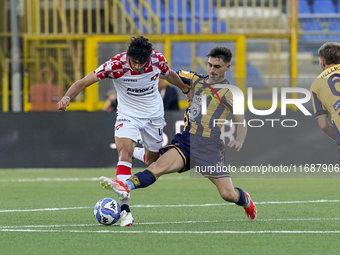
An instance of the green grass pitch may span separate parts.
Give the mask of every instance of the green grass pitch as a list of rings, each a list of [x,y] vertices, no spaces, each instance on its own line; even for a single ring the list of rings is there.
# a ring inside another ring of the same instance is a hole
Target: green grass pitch
[[[242,208],[223,201],[212,183],[205,179],[191,179],[189,173],[163,176],[151,187],[132,192],[131,210],[135,219],[135,226],[122,228],[118,225],[107,226],[99,225],[93,215],[93,207],[98,200],[105,197],[118,198],[113,194],[103,189],[97,180],[102,175],[114,178],[115,169],[2,169],[0,173],[0,254],[148,254],[335,254],[340,254],[340,210],[339,179],[305,179],[301,178],[279,179],[233,179],[234,185],[248,191],[257,205],[258,211],[258,220],[252,222],[247,219]]]

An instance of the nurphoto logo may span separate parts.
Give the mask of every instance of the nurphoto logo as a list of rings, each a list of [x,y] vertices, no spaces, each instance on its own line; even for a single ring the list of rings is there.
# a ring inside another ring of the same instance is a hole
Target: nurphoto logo
[[[306,116],[313,115],[302,105],[307,102],[311,99],[311,97],[309,90],[303,88],[293,87],[282,87],[281,90],[281,115],[286,116],[287,105],[290,104],[294,105]],[[229,121],[231,125],[240,124],[244,125],[248,124],[248,126],[253,127],[262,127],[266,121],[270,123],[273,128],[276,122],[280,122],[283,127],[294,127],[299,123],[293,119],[265,119],[265,121],[259,119],[251,119],[246,122],[240,123],[234,122],[223,119],[214,119],[214,126],[220,124],[227,124]],[[266,116],[274,113],[277,108],[278,104],[278,89],[273,87],[272,94],[272,105],[270,109],[266,109],[262,110],[256,109],[253,104],[253,89],[248,87],[247,92],[247,104],[249,111],[255,115],[260,116]],[[216,84],[214,88],[224,88],[228,89],[232,92],[233,96],[232,100],[233,104],[233,115],[244,115],[244,95],[241,89],[233,85],[227,84]],[[207,94],[208,94],[216,104],[218,104],[215,99],[211,92],[210,92],[205,89],[199,88],[208,93],[206,94],[202,94],[201,111],[203,115],[207,114]],[[296,98],[289,98],[286,96],[290,93],[299,93],[304,95],[304,97]],[[222,105],[222,102],[215,89],[209,86],[211,90],[217,95],[220,104]]]

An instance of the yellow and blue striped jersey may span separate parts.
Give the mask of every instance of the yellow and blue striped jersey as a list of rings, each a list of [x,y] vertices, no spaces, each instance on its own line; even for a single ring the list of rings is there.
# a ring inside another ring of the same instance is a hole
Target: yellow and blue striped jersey
[[[232,112],[233,103],[232,94],[230,90],[226,88],[215,88],[215,84],[229,84],[229,82],[225,79],[217,83],[206,83],[210,76],[198,74],[195,72],[178,71],[179,76],[185,84],[190,85],[191,91],[190,90],[191,99],[188,107],[185,112],[184,121],[185,123],[184,130],[192,134],[204,137],[219,138],[221,133],[221,129],[223,125],[223,121],[216,122],[216,120],[225,120],[230,112]],[[202,114],[202,95],[206,93],[206,114]]]
[[[340,111],[340,65],[335,65],[323,71],[313,83],[310,90],[313,103],[314,113],[316,118],[323,115],[328,115],[328,111],[330,113],[332,122],[334,122],[339,128],[340,120],[340,115],[339,117]]]

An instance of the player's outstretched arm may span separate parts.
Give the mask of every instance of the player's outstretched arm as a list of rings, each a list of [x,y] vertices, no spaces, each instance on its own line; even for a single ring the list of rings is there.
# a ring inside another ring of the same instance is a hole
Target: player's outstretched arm
[[[89,86],[98,81],[98,79],[96,75],[92,72],[83,78],[77,81],[71,86],[63,97],[57,104],[58,111],[59,110],[64,111],[66,111],[67,106],[69,105],[71,100],[75,97],[84,89]]]
[[[235,122],[238,123],[237,128],[237,134],[236,139],[231,141],[228,143],[228,147],[233,148],[234,148],[238,151],[240,151],[242,147],[246,137],[247,131],[247,124],[244,115],[234,115]]]
[[[333,128],[328,121],[328,120],[327,116],[323,115],[321,116],[319,116],[317,120],[320,127],[325,134],[334,141],[336,141],[335,134],[334,136]]]
[[[164,78],[166,80],[171,84],[173,84],[182,90],[182,92],[188,92],[189,90],[189,89],[185,83],[183,83],[183,82],[177,74],[177,73],[172,70],[170,70],[170,72],[168,76],[163,76],[160,78]]]

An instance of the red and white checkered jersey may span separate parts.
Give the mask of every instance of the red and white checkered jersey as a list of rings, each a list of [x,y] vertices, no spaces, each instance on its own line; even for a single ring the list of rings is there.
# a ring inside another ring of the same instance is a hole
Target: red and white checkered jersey
[[[164,56],[164,55],[154,50],[149,61],[140,72],[136,72],[132,69],[126,52],[118,54],[97,68],[94,72],[100,80],[107,78],[111,78],[117,92],[118,109],[118,113],[122,113],[129,116],[139,118],[156,118],[163,117],[164,112],[162,99],[158,89],[159,74],[169,75],[170,69]]]

